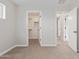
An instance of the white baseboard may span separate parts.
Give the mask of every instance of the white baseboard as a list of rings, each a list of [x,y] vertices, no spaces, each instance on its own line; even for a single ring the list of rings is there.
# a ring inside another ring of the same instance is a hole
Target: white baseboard
[[[1,53],[0,54],[1,57],[3,55],[15,48],[17,46],[14,46],[10,48]]]
[[[28,47],[28,45],[16,45],[16,47]]]
[[[56,47],[56,44],[51,44],[43,43],[41,40],[40,42],[40,46],[43,47]]]
[[[56,47],[56,44],[40,44],[42,48],[43,47]]]
[[[28,45],[16,45],[8,49],[1,53],[0,52],[0,56],[1,56],[5,54],[13,49],[17,47],[28,47]]]
[[[5,54],[13,49],[17,47],[28,47],[28,45],[16,45],[12,47],[4,51],[5,52],[0,53],[0,57],[1,56]],[[57,45],[55,44],[44,44],[40,42],[41,47],[55,47]]]

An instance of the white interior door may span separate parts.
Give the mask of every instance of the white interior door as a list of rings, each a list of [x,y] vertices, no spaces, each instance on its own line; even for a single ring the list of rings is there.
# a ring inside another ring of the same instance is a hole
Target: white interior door
[[[77,9],[76,8],[72,10],[69,14],[68,20],[69,24],[69,44],[72,49],[76,52],[77,52]]]

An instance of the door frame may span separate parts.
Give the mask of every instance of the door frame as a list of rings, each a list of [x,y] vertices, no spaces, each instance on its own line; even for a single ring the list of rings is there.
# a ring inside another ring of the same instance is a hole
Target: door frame
[[[29,30],[29,26],[28,13],[31,12],[36,12],[40,13],[40,17],[39,24],[39,29],[42,29],[41,28],[41,22],[42,16],[42,12],[38,10],[30,10],[26,11],[26,36],[27,46],[29,46],[29,32],[28,28]],[[41,36],[41,31],[39,30],[39,43],[41,38],[42,34]]]

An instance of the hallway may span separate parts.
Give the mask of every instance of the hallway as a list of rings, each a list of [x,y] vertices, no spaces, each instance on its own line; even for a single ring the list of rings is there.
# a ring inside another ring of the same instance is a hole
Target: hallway
[[[26,48],[16,48],[4,55],[5,56],[0,57],[0,59],[79,59],[79,55],[71,50],[72,49],[68,47],[66,43],[62,41],[58,41],[58,43],[57,47],[48,47],[50,48],[44,47],[40,47],[39,42],[38,44],[38,40],[30,40],[30,46]]]

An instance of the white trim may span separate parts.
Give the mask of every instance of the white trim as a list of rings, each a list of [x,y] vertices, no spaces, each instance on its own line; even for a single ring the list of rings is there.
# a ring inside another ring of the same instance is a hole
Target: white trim
[[[57,45],[56,44],[52,44],[44,43],[41,41],[40,42],[40,46],[43,47],[56,47]]]
[[[1,53],[0,54],[1,57],[3,55],[15,48],[17,46],[14,46],[6,50]]]
[[[16,45],[6,50],[1,53],[0,52],[0,56],[4,55],[5,54],[13,49],[17,47],[28,47],[28,45]]]
[[[28,47],[28,45],[16,45],[16,47]]]
[[[56,44],[41,44],[41,47],[56,47]]]

